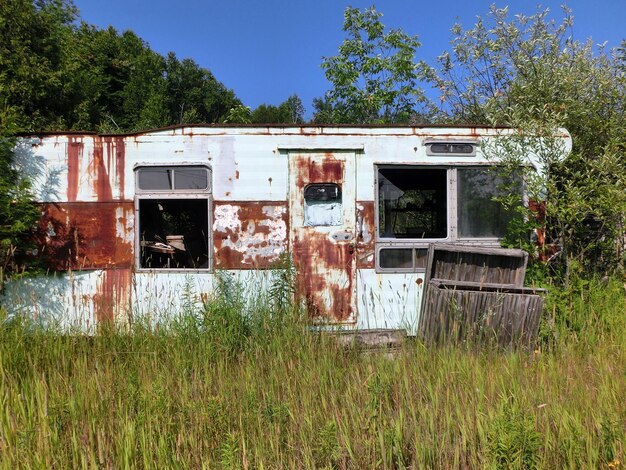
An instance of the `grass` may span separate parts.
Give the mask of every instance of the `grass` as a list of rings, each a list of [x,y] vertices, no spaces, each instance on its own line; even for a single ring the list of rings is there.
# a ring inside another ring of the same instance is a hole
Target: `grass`
[[[0,467],[5,468],[442,468],[624,468],[626,433],[626,298],[621,282],[580,281],[567,291],[552,290],[538,348],[533,352],[503,352],[457,348],[428,348],[418,342],[409,342],[396,357],[341,350],[324,334],[310,333],[293,307],[272,308],[263,298],[250,305],[229,285],[229,296],[218,295],[200,312],[187,307],[180,320],[160,330],[137,324],[130,333],[105,329],[94,337],[61,335],[31,328],[23,323],[5,324],[0,330]]]

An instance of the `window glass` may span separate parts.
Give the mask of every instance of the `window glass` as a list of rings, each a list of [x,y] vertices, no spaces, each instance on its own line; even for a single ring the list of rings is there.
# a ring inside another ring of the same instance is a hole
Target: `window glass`
[[[304,226],[335,226],[342,225],[343,219],[343,210],[341,189],[337,183],[315,183],[307,186],[304,190]]]
[[[182,166],[178,167],[142,167],[137,170],[138,174],[137,181],[139,189],[160,191],[169,190],[181,191],[188,190],[204,190],[208,189],[209,183],[209,173],[207,168],[202,166]]]
[[[517,179],[506,179],[499,175],[496,169],[480,168],[461,168],[457,170],[458,192],[458,232],[460,238],[501,238],[505,236],[508,225],[517,212],[513,208],[505,209],[500,202],[494,201],[495,197],[501,196],[514,192],[521,195],[522,187],[521,182]]]
[[[400,247],[396,247],[392,248],[382,248],[378,253],[379,258],[378,265],[381,269],[416,270],[422,270],[426,268],[428,252],[428,248]]]
[[[200,167],[175,168],[175,190],[193,189],[200,190],[208,188],[208,173],[206,168]]]
[[[430,153],[437,154],[455,154],[470,155],[474,154],[475,150],[475,145],[470,143],[433,143],[429,145]]]
[[[147,168],[142,168],[138,170],[138,185],[140,189],[149,190],[168,190],[172,189],[171,169],[160,167],[155,167],[153,168],[149,167]]]
[[[421,248],[419,249],[415,249],[416,254],[415,259],[415,267],[418,269],[426,269],[427,265],[428,255],[428,249],[426,248]]]
[[[413,268],[413,248],[391,248],[389,249],[381,249],[379,253],[379,266],[382,268]]]
[[[443,169],[419,168],[386,168],[378,170],[379,236],[383,238],[446,238],[448,229],[447,224],[447,170]]]

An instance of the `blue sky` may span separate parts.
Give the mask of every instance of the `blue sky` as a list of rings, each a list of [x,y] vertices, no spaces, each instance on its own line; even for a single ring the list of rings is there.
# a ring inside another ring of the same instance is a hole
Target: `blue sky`
[[[119,31],[132,30],[149,44],[152,49],[162,54],[172,51],[180,58],[191,58],[210,71],[252,109],[263,103],[277,105],[294,93],[301,97],[309,118],[311,114],[313,98],[322,96],[329,86],[320,66],[322,56],[334,56],[345,35],[342,30],[343,12],[346,6],[367,7],[374,5],[383,15],[383,23],[388,27],[401,28],[409,34],[418,36],[422,44],[416,56],[432,64],[439,53],[449,49],[450,29],[456,21],[468,29],[475,23],[477,15],[484,16],[493,2],[499,7],[509,6],[510,13],[533,14],[538,3],[526,0],[505,1],[457,0],[401,0],[363,1],[317,0],[313,2],[289,0],[179,0],[175,2],[163,0],[138,1],[130,0],[74,0],[82,19],[88,23],[104,28],[110,25]],[[607,42],[607,47],[617,46],[626,35],[626,0],[561,0],[541,2],[542,7],[550,9],[554,18],[562,18],[560,5],[565,3],[574,11],[574,38],[582,41],[591,38],[597,43]]]

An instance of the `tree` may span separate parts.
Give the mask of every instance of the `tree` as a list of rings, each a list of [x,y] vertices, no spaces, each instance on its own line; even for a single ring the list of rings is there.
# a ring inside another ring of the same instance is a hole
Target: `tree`
[[[228,112],[224,120],[225,123],[232,123],[247,124],[251,123],[251,108],[242,104],[239,105],[232,107]]]
[[[62,96],[63,85],[65,78],[63,62],[63,45],[72,28],[71,23],[75,19],[76,11],[72,4],[63,0],[12,0],[0,2],[0,106],[3,110],[3,119],[10,121],[10,126],[5,125],[4,129],[11,127],[21,130],[44,130],[57,123],[62,112],[59,96]]]
[[[527,186],[543,199],[552,234],[562,247],[561,255],[567,273],[572,266],[578,265],[591,270],[603,270],[616,267],[623,255],[626,171],[624,152],[626,148],[626,83],[623,63],[613,51],[597,50],[591,41],[580,43],[571,37],[573,19],[569,10],[565,8],[563,20],[559,23],[548,20],[548,10],[538,12],[530,16],[516,15],[510,20],[507,9],[491,8],[488,15],[479,19],[472,29],[464,30],[459,24],[453,27],[452,51],[440,55],[437,68],[430,71],[431,80],[441,91],[440,119],[446,122],[468,122],[478,124],[510,126],[520,130],[515,142],[507,143],[513,164],[519,169],[519,159],[530,152],[539,153],[547,170],[541,179],[526,171]],[[570,156],[562,163],[555,161],[555,136],[561,126],[572,134],[574,147]]]
[[[347,33],[347,37],[340,46],[338,55],[323,58],[322,65],[327,79],[331,82],[332,86],[324,98],[315,102],[317,111],[314,121],[319,122],[329,117],[332,122],[341,123],[392,123],[407,122],[427,100],[418,84],[423,77],[424,63],[415,63],[415,53],[420,44],[416,36],[411,36],[399,29],[392,29],[387,32],[381,20],[382,14],[372,7],[364,10],[349,7],[345,9],[343,30]]]
[[[39,211],[37,207],[32,201],[33,197],[28,180],[18,173],[13,163],[13,149],[17,140],[10,137],[11,131],[9,122],[3,119],[3,124],[0,128],[0,293],[5,276],[20,271],[22,267],[20,262],[30,244],[28,235],[35,225],[39,217]]]
[[[273,123],[286,124],[299,124],[304,122],[304,107],[300,98],[294,94],[287,98],[284,102],[277,106],[262,104],[257,107],[251,114],[251,123],[262,123],[269,124]]]

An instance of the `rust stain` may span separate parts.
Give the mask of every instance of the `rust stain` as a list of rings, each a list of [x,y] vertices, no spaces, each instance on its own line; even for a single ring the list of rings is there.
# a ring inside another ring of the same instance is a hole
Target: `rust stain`
[[[127,311],[130,304],[131,298],[132,273],[131,269],[107,269],[102,272],[102,278],[97,287],[97,291],[94,295],[93,300],[96,319],[99,323],[112,320],[117,316]]]
[[[67,197],[70,202],[76,201],[78,192],[80,166],[80,162],[82,158],[84,147],[83,139],[80,137],[68,136],[67,153],[67,169],[68,173],[67,178]]]
[[[298,274],[298,294],[306,299],[307,306],[311,317],[334,322],[346,321],[352,314],[353,277],[352,266],[352,259],[353,255],[350,251],[349,244],[341,243],[334,244],[328,240],[327,234],[306,230],[301,238],[297,236],[294,240],[293,255]]]
[[[266,201],[256,201],[252,202],[216,202],[214,206],[213,236],[215,257],[214,258],[215,266],[222,269],[262,269],[270,267],[279,259],[280,255],[287,251],[288,215],[286,202]]]
[[[375,205],[374,201],[361,201],[357,202],[357,209],[362,218],[361,226],[357,227],[356,250],[357,255],[356,260],[357,268],[362,269],[373,269],[375,266]]]
[[[40,258],[48,269],[61,270],[99,269],[104,268],[130,268],[133,263],[133,254],[132,237],[119,236],[118,229],[132,235],[132,218],[134,213],[134,203],[130,201],[121,201],[113,203],[91,202],[67,203],[49,203],[41,204],[41,215],[36,241]]]
[[[292,239],[292,254],[297,271],[298,295],[305,299],[310,317],[321,321],[335,323],[348,321],[353,314],[355,249],[350,242],[334,241],[326,231],[320,231],[315,227],[300,227],[294,228]],[[310,183],[331,182],[343,183],[344,173],[344,161],[336,158],[329,152],[322,156],[298,157],[295,161],[295,182],[296,190],[293,194],[291,203],[297,208],[303,205],[303,189]]]
[[[343,161],[334,159],[330,156],[326,156],[321,162],[314,160],[299,159],[297,162],[297,183],[298,187],[303,187],[310,183],[329,182],[339,182],[343,181]]]
[[[119,190],[119,199],[125,199],[125,143],[123,137],[102,137],[107,146],[107,152],[110,164],[111,156],[114,156],[116,175],[116,184]]]
[[[94,192],[99,202],[112,201],[112,191],[108,171],[109,165],[105,164],[103,152],[103,142],[101,137],[94,140],[94,146],[93,159],[90,166],[90,175],[92,182]]]
[[[529,208],[538,224],[538,227],[534,229],[537,237],[536,246],[537,244],[538,259],[541,261],[547,261],[559,251],[559,247],[557,245],[548,243],[545,227],[546,209],[546,205],[545,201],[528,200]]]
[[[104,202],[112,201],[117,188],[118,200],[124,200],[125,172],[125,142],[123,137],[117,136],[89,136],[93,141],[93,153],[88,160],[85,160],[85,147],[84,136],[68,136],[67,153],[67,202],[77,202],[81,183],[85,181],[90,184],[97,201]]]

